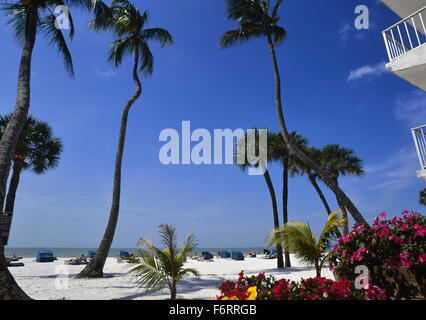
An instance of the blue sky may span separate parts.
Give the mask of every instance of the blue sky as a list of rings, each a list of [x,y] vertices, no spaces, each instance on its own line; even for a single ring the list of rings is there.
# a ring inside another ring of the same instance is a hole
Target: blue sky
[[[218,45],[221,35],[236,26],[224,17],[224,0],[134,1],[140,9],[150,9],[150,26],[167,28],[173,36],[175,44],[167,49],[152,45],[156,63],[153,77],[142,80],[143,92],[130,114],[123,165],[121,210],[113,247],[132,247],[141,236],[157,240],[157,226],[162,223],[175,224],[181,237],[190,232],[195,234],[201,247],[240,247],[263,246],[265,237],[273,224],[271,202],[263,177],[248,176],[232,165],[164,166],[159,162],[158,153],[163,144],[158,138],[162,129],[173,128],[180,132],[181,121],[190,120],[192,129],[204,128],[213,133],[213,129],[266,127],[274,131],[279,129],[274,107],[274,81],[270,55],[265,40],[256,40],[235,48],[222,50]],[[280,23],[288,30],[288,38],[277,50],[283,85],[284,112],[289,130],[299,130],[316,147],[331,143],[339,143],[356,151],[363,161],[367,174],[361,178],[341,178],[341,186],[369,222],[383,210],[393,217],[405,209],[419,210],[418,193],[426,185],[415,176],[419,166],[409,128],[423,124],[426,119],[426,94],[383,68],[387,58],[381,31],[401,19],[378,1],[301,1],[285,1],[280,11]],[[113,37],[108,34],[97,34],[88,30],[89,15],[75,12],[76,36],[70,47],[77,77],[73,80],[68,77],[61,60],[40,36],[34,51],[32,69],[31,113],[52,125],[56,136],[63,138],[65,148],[60,166],[41,177],[26,171],[22,176],[15,207],[15,213],[9,246],[38,247],[97,247],[107,223],[111,201],[113,171],[122,107],[135,90],[131,75],[132,60],[128,58],[118,70],[107,62],[107,49]],[[304,176],[289,180],[289,220],[307,222],[318,232],[325,221],[326,214],[314,190]],[[0,114],[11,113],[15,102],[17,74],[21,50],[11,38],[11,28],[7,26],[0,29],[1,48],[0,53]],[[354,9],[359,4],[367,4],[370,14],[370,30],[356,30]],[[282,169],[277,165],[271,165],[270,171],[277,194],[281,218]],[[332,208],[336,208],[335,196],[320,184]],[[5,26],[6,18],[2,16],[0,22]]]

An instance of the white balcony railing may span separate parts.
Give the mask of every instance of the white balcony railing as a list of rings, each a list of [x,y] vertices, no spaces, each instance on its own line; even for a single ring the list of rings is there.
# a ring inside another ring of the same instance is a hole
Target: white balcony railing
[[[426,43],[426,6],[382,32],[390,62],[408,52]],[[419,32],[420,29],[423,32]]]
[[[412,129],[412,133],[416,148],[418,156],[420,162],[421,170],[426,170],[426,125],[425,125]]]

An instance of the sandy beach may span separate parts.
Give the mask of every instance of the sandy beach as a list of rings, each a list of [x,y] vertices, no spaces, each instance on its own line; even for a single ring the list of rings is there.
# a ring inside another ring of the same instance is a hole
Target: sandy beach
[[[166,299],[170,297],[167,289],[159,292],[148,294],[138,287],[126,272],[133,265],[125,263],[117,263],[116,258],[107,258],[104,270],[105,277],[101,279],[78,280],[73,279],[84,266],[64,265],[65,258],[60,258],[52,263],[36,263],[33,258],[25,258],[21,260],[25,265],[25,267],[9,268],[13,276],[24,291],[33,299],[50,300],[64,299],[71,300],[107,300],[111,299],[128,300]],[[196,268],[201,274],[200,278],[190,276],[181,282],[178,287],[178,299],[200,299],[213,300],[219,293],[218,288],[223,281],[228,280],[236,281],[238,274],[242,269],[248,275],[256,275],[262,271],[269,275],[274,275],[277,279],[284,278],[295,280],[303,278],[315,277],[315,269],[303,266],[292,254],[291,259],[293,267],[281,270],[276,269],[276,259],[268,260],[260,257],[254,258],[247,258],[243,261],[236,261],[228,259],[215,259],[209,262],[205,261],[188,260],[184,266]],[[322,277],[335,279],[327,267],[322,270]]]

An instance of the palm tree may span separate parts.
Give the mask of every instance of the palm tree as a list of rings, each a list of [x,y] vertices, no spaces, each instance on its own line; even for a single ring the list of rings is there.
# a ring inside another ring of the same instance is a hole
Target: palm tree
[[[260,149],[258,130],[256,130],[254,146],[246,134],[238,139],[236,151],[234,154],[234,159],[241,158],[245,160],[241,163],[237,163],[238,167],[244,172],[251,166],[249,157],[249,150],[254,150],[254,154],[256,158],[256,164],[253,166],[262,168],[264,178],[268,188],[272,204],[274,228],[279,228],[280,225],[279,220],[278,209],[276,196],[273,184],[265,162],[271,162],[272,148],[272,134],[268,133],[267,140],[267,151]],[[283,251],[281,244],[276,244],[277,256],[277,268],[284,268]],[[267,154],[267,159],[261,159],[260,155],[262,152]]]
[[[41,121],[30,115],[25,124],[12,157],[13,165],[12,176],[10,180],[9,187],[4,208],[4,212],[8,213],[13,216],[15,198],[20,179],[21,172],[24,170],[30,170],[38,175],[44,174],[48,170],[57,166],[63,149],[63,145],[61,139],[52,136],[52,130],[48,123]],[[0,138],[1,138],[12,115],[0,116]]]
[[[140,96],[142,91],[141,83],[138,74],[141,73],[145,76],[152,75],[154,66],[154,59],[148,44],[149,41],[158,41],[163,47],[173,43],[171,35],[165,29],[157,28],[146,29],[145,27],[148,21],[148,13],[146,10],[143,14],[132,4],[126,0],[117,0],[112,2],[111,7],[101,12],[91,23],[91,28],[96,31],[112,31],[116,38],[110,46],[110,51],[109,60],[113,62],[116,67],[120,66],[123,60],[126,55],[133,55],[134,60],[133,69],[133,80],[136,86],[136,90],[132,97],[127,101],[122,114],[117,154],[116,155],[113,188],[113,194],[109,220],[103,238],[95,255],[88,265],[77,275],[77,278],[88,278],[103,277],[103,268],[113,240],[119,215],[121,184],[121,170],[128,118],[129,112],[132,106]]]
[[[291,161],[290,161],[293,156],[290,151],[285,142],[280,132],[271,135],[271,142],[272,146],[271,151],[272,152],[271,156],[273,161],[279,161],[283,167],[283,192],[282,196],[283,206],[283,222],[285,225],[288,221],[288,180]],[[293,144],[301,148],[306,147],[307,141],[302,135],[295,131],[290,133],[290,138]],[[288,250],[285,250],[285,267],[291,267],[290,254]]]
[[[328,216],[332,213],[328,203],[322,191],[318,185],[316,181],[318,177],[312,169],[305,165],[305,163],[298,158],[294,157],[292,159],[292,165],[290,171],[290,176],[294,176],[297,174],[302,176],[306,174],[310,182],[318,194],[323,204]],[[302,150],[306,154],[317,163],[320,163],[320,155],[321,151],[314,147],[307,147]]]
[[[27,119],[30,103],[30,92],[31,60],[37,34],[40,33],[46,37],[52,46],[57,48],[59,52],[63,57],[66,69],[71,76],[74,75],[71,55],[64,36],[61,29],[55,27],[56,18],[52,11],[53,7],[57,5],[65,5],[71,8],[79,7],[89,9],[92,5],[92,0],[34,0],[30,1],[16,0],[3,0],[1,6],[1,10],[5,11],[9,18],[9,22],[13,27],[13,34],[18,43],[23,47],[18,75],[17,96],[15,107],[7,127],[0,142],[0,203],[4,203],[9,172],[13,153]],[[16,283],[7,268],[4,255],[4,246],[0,238],[0,287],[7,289],[8,293],[2,296],[5,299],[30,299]],[[69,35],[72,41],[74,34],[74,27],[72,17],[69,13]]]
[[[321,270],[324,264],[327,260],[329,254],[324,254],[330,243],[330,239],[328,235],[334,233],[332,231],[345,224],[345,220],[341,215],[340,211],[337,210],[329,215],[326,223],[319,238],[316,237],[309,225],[299,222],[293,222],[285,224],[278,230],[272,230],[269,239],[271,243],[281,243],[289,250],[295,253],[297,258],[309,265],[314,265],[316,270],[316,276],[321,277]]]
[[[419,203],[423,205],[426,205],[426,188],[421,191],[420,192],[419,199]]]
[[[296,146],[292,144],[285,122],[282,105],[281,96],[281,82],[276,55],[275,47],[283,42],[286,37],[287,33],[285,29],[277,25],[279,20],[278,11],[283,0],[277,0],[274,6],[268,0],[227,0],[227,18],[238,22],[238,28],[227,32],[223,36],[219,46],[224,48],[233,46],[255,38],[262,38],[266,37],[272,59],[275,81],[275,97],[276,111],[283,138],[289,148],[293,154],[304,162],[308,167],[313,169],[316,173],[335,194],[350,212],[357,223],[368,225],[367,223],[353,203],[332,179],[321,168]]]
[[[176,299],[177,289],[177,283],[189,274],[199,277],[200,275],[198,271],[192,268],[184,268],[184,264],[186,257],[196,246],[193,235],[189,234],[182,249],[177,248],[177,236],[175,227],[167,224],[163,224],[159,226],[161,239],[164,249],[161,249],[154,246],[151,241],[145,238],[141,238],[138,243],[146,246],[148,250],[140,249],[136,250],[136,258],[130,258],[131,262],[136,263],[136,267],[132,268],[129,272],[136,280],[139,286],[147,291],[155,291],[160,290],[167,285],[170,291],[172,300]]]
[[[323,168],[333,180],[336,185],[338,185],[338,178],[341,176],[351,175],[362,176],[365,172],[362,166],[362,160],[357,156],[353,150],[344,147],[338,144],[330,144],[325,146],[321,150],[320,159],[321,165]],[[346,209],[344,202],[340,198],[336,197],[337,202],[342,212],[343,217],[346,221],[343,230],[344,234],[349,233],[349,225],[348,225]]]

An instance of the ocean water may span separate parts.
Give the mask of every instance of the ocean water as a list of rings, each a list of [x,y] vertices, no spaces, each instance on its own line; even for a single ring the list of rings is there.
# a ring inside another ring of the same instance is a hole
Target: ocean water
[[[41,250],[49,250],[53,252],[54,256],[61,258],[68,258],[79,257],[83,254],[87,256],[88,251],[96,251],[97,248],[56,248],[52,247],[34,248],[19,248],[5,247],[5,256],[10,257],[14,254],[19,257],[29,258],[37,256],[37,252]],[[211,254],[216,255],[219,250],[240,251],[244,254],[250,252],[263,253],[263,247],[239,248],[227,248],[197,248],[191,253],[195,253],[199,254],[204,251],[210,252]],[[121,249],[122,250],[130,252],[134,252],[137,248],[111,248],[111,249],[108,255],[109,257],[113,257],[120,253]]]

